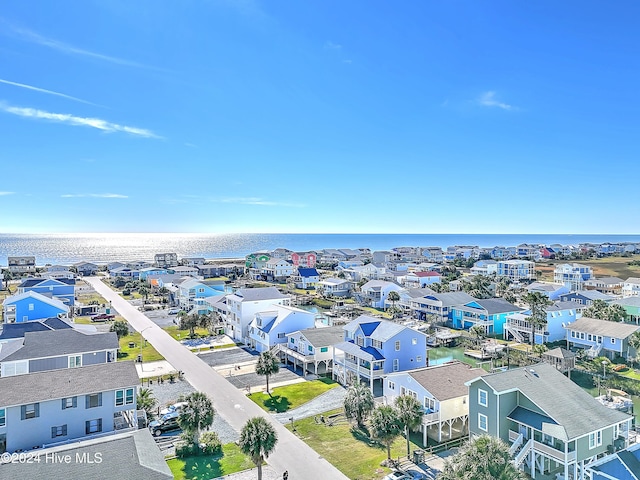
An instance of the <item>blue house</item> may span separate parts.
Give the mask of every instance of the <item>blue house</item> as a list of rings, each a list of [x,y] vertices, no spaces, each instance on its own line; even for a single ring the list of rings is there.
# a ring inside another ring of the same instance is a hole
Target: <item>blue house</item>
[[[639,325],[630,324],[621,322],[615,322],[585,317],[581,317],[576,321],[565,326],[567,344],[569,348],[574,347],[587,349],[587,355],[592,358],[602,355],[612,359],[618,356],[626,358],[634,356],[635,352],[633,348],[629,346],[628,340],[631,335],[640,329]]]
[[[390,321],[362,315],[344,326],[344,341],[334,346],[333,366],[333,377],[344,385],[363,380],[367,381],[373,392],[374,384],[381,388],[383,375],[393,372],[404,371],[427,366],[427,336],[421,332]]]
[[[198,313],[203,314],[210,311],[204,299],[210,297],[220,295],[223,291],[224,286],[213,286],[206,284],[199,280],[193,278],[189,278],[179,283],[176,299],[180,307],[187,312],[191,312],[195,307]],[[220,290],[214,287],[222,288]]]
[[[147,280],[148,276],[153,275],[161,275],[168,274],[169,272],[166,268],[154,267],[146,267],[148,268],[144,268],[139,271],[139,279],[143,281]]]
[[[547,316],[547,320],[546,324],[537,328],[535,332],[536,342],[538,344],[557,341],[565,339],[566,335],[565,325],[576,320],[582,316],[583,306],[573,302],[555,302],[554,304],[546,308]],[[512,338],[521,343],[530,343],[531,329],[531,325],[529,321],[530,309],[523,312],[517,313],[507,316],[503,334],[505,340]]]
[[[572,301],[586,307],[592,306],[594,300],[601,300],[609,303],[609,302],[613,301],[615,297],[600,292],[596,290],[582,290],[560,295],[559,299],[562,301]]]
[[[319,274],[315,268],[310,268],[298,267],[297,274],[292,275],[291,279],[295,284],[296,288],[307,289],[316,288],[320,280]]]
[[[515,313],[522,312],[524,309],[514,305],[501,298],[491,298],[487,299],[474,300],[463,305],[459,306],[453,306],[451,309],[453,327],[460,329],[468,329],[475,325],[484,326],[486,334],[503,334],[507,317]]]
[[[24,322],[45,319],[52,317],[67,318],[70,311],[69,307],[59,300],[45,296],[39,293],[31,291],[11,296],[6,298],[3,304],[4,322],[7,323]]]
[[[571,291],[565,285],[561,284],[542,282],[534,282],[526,287],[527,292],[531,293],[538,292],[543,294],[549,298],[550,300],[555,301],[559,299],[561,295],[567,294]]]
[[[54,298],[59,300],[67,305],[73,306],[75,299],[75,279],[66,279],[28,278],[21,283],[17,288],[17,294],[24,293],[30,291],[42,294],[42,295]]]

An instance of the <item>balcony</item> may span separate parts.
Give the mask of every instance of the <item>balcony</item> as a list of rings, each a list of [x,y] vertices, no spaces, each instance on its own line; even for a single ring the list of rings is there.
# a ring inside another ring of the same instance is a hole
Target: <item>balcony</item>
[[[384,374],[384,362],[375,363],[372,371],[371,367],[366,361],[359,359],[354,360],[348,359],[343,356],[335,357],[335,364],[342,366],[346,369],[355,372],[359,372],[360,375],[367,378],[382,378]]]
[[[434,424],[440,423],[440,412],[433,412],[429,409],[425,409],[425,412],[430,412],[432,413],[426,413],[423,415],[422,422],[423,425],[428,426]]]
[[[570,451],[565,455],[564,450],[557,449],[551,442],[545,443],[536,440],[532,440],[531,446],[536,452],[536,453],[544,455],[554,460],[563,464],[570,463],[576,460],[576,451]],[[509,440],[511,443],[516,442],[520,434],[514,430],[509,430]]]

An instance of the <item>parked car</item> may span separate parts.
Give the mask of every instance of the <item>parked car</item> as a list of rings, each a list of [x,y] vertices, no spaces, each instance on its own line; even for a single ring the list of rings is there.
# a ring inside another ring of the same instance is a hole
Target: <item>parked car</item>
[[[180,309],[174,308],[172,309],[170,309],[167,313],[170,315],[177,315],[180,311]]]
[[[98,314],[91,317],[91,321],[93,322],[100,321],[104,321],[109,320],[115,318],[115,315],[113,315],[104,313],[102,314]]]
[[[383,478],[383,480],[412,480],[412,477],[400,471],[395,471],[390,473]]]
[[[175,412],[179,413],[183,407],[187,405],[187,402],[177,402],[179,403],[172,404],[165,408],[160,411],[160,415],[162,416]]]
[[[155,420],[149,423],[149,428],[152,434],[157,437],[158,436],[165,432],[180,429],[178,424],[178,420],[179,412],[171,412],[162,416],[157,420]]]

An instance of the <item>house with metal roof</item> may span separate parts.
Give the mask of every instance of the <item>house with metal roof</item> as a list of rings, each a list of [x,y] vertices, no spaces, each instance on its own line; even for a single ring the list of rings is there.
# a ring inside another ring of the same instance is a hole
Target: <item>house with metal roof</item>
[[[615,300],[610,303],[620,304],[625,310],[628,320],[637,324],[640,323],[640,296],[632,296],[628,297],[625,297],[621,299]]]
[[[623,282],[621,293],[623,297],[640,296],[640,278],[636,277],[630,277]]]
[[[343,341],[344,335],[344,330],[340,325],[320,328],[311,328],[297,331],[286,334],[286,343],[279,345],[278,353],[285,364],[292,364],[295,369],[302,368],[303,373],[309,372],[317,375],[331,372],[333,361],[334,345]]]
[[[133,362],[115,362],[70,369],[62,369],[0,378],[0,451],[12,452],[38,449],[51,444],[92,437],[117,430],[137,428],[136,401],[136,392],[139,379]]]
[[[436,293],[429,291],[422,297],[413,298],[410,302],[410,308],[412,316],[420,320],[427,320],[432,317],[439,322],[449,322],[452,318],[452,307],[465,304],[475,300],[475,298],[465,292],[458,292]]]
[[[525,287],[528,293],[533,293],[538,292],[543,294],[553,301],[559,300],[560,295],[569,293],[569,289],[565,285],[561,284],[552,283],[544,282],[533,282]]]
[[[46,319],[51,317],[68,318],[70,310],[69,306],[57,299],[32,291],[26,291],[26,292],[9,296],[4,300],[3,307],[4,323],[10,323],[27,322],[29,321]]]
[[[283,344],[287,342],[286,335],[289,333],[314,327],[315,321],[315,314],[298,308],[286,305],[273,305],[270,310],[264,311],[256,312],[253,319],[249,324],[248,329],[249,346],[259,352],[264,352],[279,344]]]
[[[634,349],[630,346],[628,340],[631,335],[640,329],[640,325],[621,322],[616,322],[585,317],[581,317],[574,322],[570,323],[565,326],[567,344],[569,348],[574,347],[587,349],[587,353],[591,358],[603,355],[612,359],[618,356],[624,358],[633,357],[635,353]]]
[[[501,298],[490,298],[488,299],[476,299],[463,305],[452,306],[451,310],[452,324],[454,328],[463,329],[468,329],[476,325],[483,327],[487,334],[503,334],[507,317],[516,313],[524,311],[524,309],[514,305]]]
[[[632,419],[630,415],[604,406],[551,365],[541,363],[535,365],[482,376],[468,382],[469,392],[469,427],[470,435],[488,434],[501,439],[509,445],[516,466],[533,477],[553,478],[555,474],[563,475],[563,479],[585,480],[587,465],[609,451],[618,451],[628,446]]]
[[[420,331],[386,320],[365,315],[361,315],[343,327],[344,333],[344,340],[334,346],[333,369],[333,377],[344,385],[351,384],[356,381],[367,381],[373,392],[374,386],[381,387],[383,376],[388,373],[408,370],[427,366],[427,336]]]
[[[537,327],[535,331],[536,343],[538,344],[557,341],[565,339],[566,333],[564,326],[582,316],[583,306],[574,302],[567,301],[567,302],[558,301],[545,308],[546,312],[546,324]],[[531,325],[529,318],[531,314],[530,310],[511,314],[506,317],[506,321],[504,325],[503,337],[505,340],[514,339],[521,343],[531,343]]]
[[[422,435],[423,446],[427,445],[428,438],[441,442],[451,440],[468,434],[468,387],[465,383],[487,373],[483,369],[473,368],[466,364],[458,361],[454,361],[439,365],[388,374],[384,379],[383,386],[383,396],[385,403],[392,404],[398,396],[405,395],[414,396],[424,408],[424,413],[420,428]]]

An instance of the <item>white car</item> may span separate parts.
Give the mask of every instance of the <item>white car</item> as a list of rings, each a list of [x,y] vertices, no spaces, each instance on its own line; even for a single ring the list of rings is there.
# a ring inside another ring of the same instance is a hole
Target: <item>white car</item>
[[[180,311],[180,309],[179,309],[173,308],[175,309],[170,309],[167,313],[170,315],[177,315]]]
[[[160,416],[163,416],[169,413],[179,412],[177,413],[179,413],[182,408],[187,405],[187,402],[179,402],[165,408],[160,411]]]

